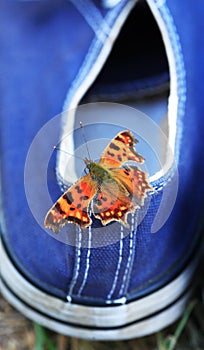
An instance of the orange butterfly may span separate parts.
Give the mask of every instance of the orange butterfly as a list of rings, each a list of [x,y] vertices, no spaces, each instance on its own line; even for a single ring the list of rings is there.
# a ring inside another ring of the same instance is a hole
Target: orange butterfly
[[[102,154],[98,163],[85,158],[85,163],[89,173],[83,176],[62,195],[48,212],[45,218],[44,226],[58,233],[63,226],[70,222],[78,225],[83,229],[91,225],[92,221],[89,215],[90,209],[90,203],[92,203],[91,210],[94,216],[101,220],[102,224],[106,225],[112,221],[120,221],[124,226],[128,226],[127,221],[127,214],[134,211],[138,208],[144,205],[144,200],[146,196],[146,192],[153,190],[148,181],[147,174],[134,165],[122,164],[129,161],[134,161],[138,163],[144,163],[144,158],[136,152],[134,145],[138,142],[130,131],[126,130],[121,132],[111,141]]]

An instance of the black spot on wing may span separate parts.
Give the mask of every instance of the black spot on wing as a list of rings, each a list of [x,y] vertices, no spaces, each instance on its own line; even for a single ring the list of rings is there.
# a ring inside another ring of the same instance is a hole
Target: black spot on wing
[[[109,150],[107,153],[107,154],[112,157],[114,157],[115,154],[110,152]]]
[[[102,201],[98,199],[97,201],[96,199],[96,205],[100,207],[101,205],[102,207]]]
[[[78,193],[82,193],[82,190],[79,185],[76,185],[75,188],[76,189]]]
[[[111,142],[109,146],[110,148],[118,151],[119,149],[120,151],[120,147],[115,144]]]
[[[85,196],[81,196],[80,199],[81,200],[88,200],[89,198],[89,196],[83,195]]]
[[[60,204],[57,202],[55,205],[56,210],[61,214],[66,214],[61,208]]]
[[[127,170],[129,169],[125,169],[124,172],[125,175],[129,176],[130,172],[130,171]]]
[[[74,200],[72,196],[72,193],[70,192],[66,193],[63,195],[63,197],[67,202],[70,206]]]
[[[76,223],[79,225],[81,225],[81,220],[77,218],[72,216],[68,216],[67,219],[68,221]]]

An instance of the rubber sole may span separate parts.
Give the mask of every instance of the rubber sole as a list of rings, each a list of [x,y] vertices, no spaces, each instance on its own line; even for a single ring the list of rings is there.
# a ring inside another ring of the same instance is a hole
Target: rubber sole
[[[3,296],[17,309],[27,317],[34,321],[59,333],[80,338],[99,340],[123,340],[148,335],[164,328],[171,324],[183,314],[187,302],[192,292],[190,285],[192,278],[198,263],[198,258],[192,260],[179,276],[162,288],[149,295],[123,305],[95,307],[69,303],[47,294],[34,286],[22,276],[12,263],[2,244],[0,248],[1,274],[2,276],[0,285]]]

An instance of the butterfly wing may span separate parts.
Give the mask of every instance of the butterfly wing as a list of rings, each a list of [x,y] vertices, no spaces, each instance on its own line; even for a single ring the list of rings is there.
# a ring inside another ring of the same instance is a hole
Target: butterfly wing
[[[106,148],[102,154],[100,158],[99,164],[104,166],[108,168],[117,168],[121,166],[124,162],[130,161],[134,161],[139,163],[143,163],[144,162],[144,158],[136,152],[135,148],[135,144],[138,142],[134,136],[133,135],[131,131],[127,130],[121,132],[115,136]]]
[[[142,171],[138,168],[134,166],[126,166],[128,167],[113,169],[111,170],[112,180],[107,181],[102,184],[99,191],[96,196],[94,200],[93,208],[94,216],[100,219],[103,225],[105,225],[112,221],[117,221],[121,222],[125,226],[127,226],[127,214],[134,211],[138,208],[144,205],[144,200],[147,196],[147,192],[153,190],[148,181],[148,177],[146,173]]]
[[[119,181],[119,183],[123,185],[129,193],[133,201],[140,206],[144,206],[144,199],[146,198],[148,190],[149,191],[153,191],[153,189],[149,184],[148,179],[148,175],[137,167],[135,166],[129,165],[124,167],[116,169],[112,169],[111,172],[113,177]]]
[[[120,186],[115,180],[111,180],[106,182],[102,183],[100,190],[94,199],[93,208],[93,212],[95,217],[100,219],[103,225],[107,225],[110,221],[117,221],[121,222],[124,226],[128,226],[127,221],[127,215],[129,212],[133,212],[136,208],[124,187]]]
[[[88,214],[88,211],[90,202],[96,193],[97,191],[97,183],[92,180],[90,174],[86,174],[88,175],[83,176],[62,195],[48,212],[45,218],[44,226],[52,230],[57,234],[63,226],[70,222],[74,223],[80,226],[81,228],[85,228],[91,225],[92,221]]]

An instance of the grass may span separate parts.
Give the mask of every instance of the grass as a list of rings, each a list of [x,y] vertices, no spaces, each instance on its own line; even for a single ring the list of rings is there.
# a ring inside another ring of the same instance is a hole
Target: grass
[[[196,303],[195,301],[191,301],[186,309],[186,310],[183,316],[177,326],[173,335],[173,336],[164,337],[161,332],[158,332],[157,337],[158,346],[158,350],[174,350],[179,339],[186,325],[192,311]]]
[[[42,350],[46,348],[46,349],[51,350],[56,350],[56,348],[54,344],[50,338],[47,334],[45,329],[41,326],[37,324],[34,324],[35,337],[36,341],[36,350]]]

